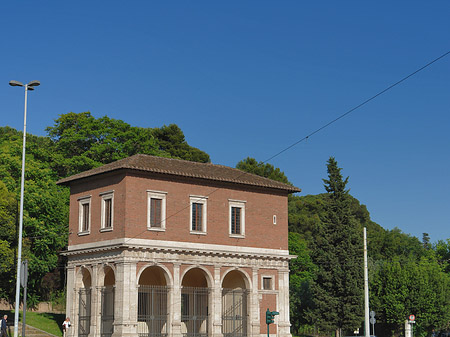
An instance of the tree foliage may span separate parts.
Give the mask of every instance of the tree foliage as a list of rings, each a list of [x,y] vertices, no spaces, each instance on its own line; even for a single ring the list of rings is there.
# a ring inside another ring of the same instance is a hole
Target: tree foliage
[[[257,162],[257,160],[253,158],[248,157],[245,159],[240,161],[236,166],[237,169],[264,177],[281,182],[292,185],[288,180],[284,173],[279,168],[275,168],[272,164],[261,162]]]
[[[355,219],[351,212],[349,193],[345,188],[349,178],[344,179],[335,159],[331,157],[328,161],[327,167],[328,171],[328,179],[324,179],[324,186],[327,192],[325,203],[325,211],[314,242],[315,248],[312,254],[313,261],[318,267],[312,286],[313,303],[312,314],[317,324],[324,329],[330,331],[334,329],[341,330],[354,330],[360,326],[362,320],[363,296],[363,275],[362,260],[363,256],[361,236]]]
[[[29,259],[29,296],[35,300],[49,298],[54,290],[63,285],[56,280],[65,281],[58,276],[64,269],[58,253],[66,247],[68,235],[69,188],[56,185],[56,181],[63,177],[139,153],[207,162],[210,158],[207,154],[188,145],[181,130],[175,125],[155,129],[133,127],[120,120],[111,119],[107,117],[95,118],[88,112],[63,114],[56,120],[54,125],[46,129],[50,137],[40,137],[27,134],[26,153],[22,259]],[[18,226],[22,153],[22,133],[9,127],[0,127],[0,296],[12,300],[15,282]]]
[[[448,309],[450,304],[450,279],[448,274],[444,272],[435,258],[423,257],[418,260],[414,258],[401,261],[398,257],[391,260],[385,260],[373,275],[371,285],[370,302],[379,317],[381,327],[392,334],[398,334],[402,332],[405,320],[411,314],[415,314],[417,323],[416,330],[419,335],[425,336],[433,330],[447,329],[450,318],[450,313]]]

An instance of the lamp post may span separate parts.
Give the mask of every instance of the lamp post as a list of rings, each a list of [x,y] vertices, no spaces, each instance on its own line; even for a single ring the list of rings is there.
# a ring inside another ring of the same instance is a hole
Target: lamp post
[[[26,135],[26,127],[27,105],[27,92],[30,90],[34,90],[34,87],[40,85],[40,81],[32,81],[27,84],[22,83],[17,81],[11,81],[8,83],[12,86],[20,86],[25,88],[24,120],[23,137],[22,165],[21,180],[20,210],[19,223],[18,248],[17,276],[16,283],[15,313],[14,328],[14,337],[18,337],[19,317],[20,291],[21,262],[22,244],[23,218],[24,189],[25,171],[25,157]]]

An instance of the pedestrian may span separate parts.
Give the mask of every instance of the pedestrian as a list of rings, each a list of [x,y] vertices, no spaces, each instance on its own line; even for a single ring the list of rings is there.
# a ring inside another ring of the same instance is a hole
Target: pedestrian
[[[63,330],[63,337],[67,337],[68,335],[68,330],[71,325],[70,320],[69,316],[68,318],[67,316],[65,320],[62,324]]]
[[[7,315],[4,315],[2,319],[1,318],[0,329],[0,337],[8,337],[7,330]]]

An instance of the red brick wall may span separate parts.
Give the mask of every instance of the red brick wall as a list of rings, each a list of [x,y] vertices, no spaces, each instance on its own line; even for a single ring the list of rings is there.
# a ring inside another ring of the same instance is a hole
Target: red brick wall
[[[214,186],[203,184],[198,184],[199,180],[172,178],[168,180],[162,180],[161,176],[151,175],[134,176],[121,174],[102,175],[100,179],[92,177],[81,182],[74,182],[71,187],[70,214],[70,230],[69,245],[109,240],[122,237],[212,244],[278,249],[287,250],[288,217],[287,212],[287,195],[282,193],[272,194],[268,191],[234,184],[218,184]],[[167,192],[166,203],[166,230],[163,232],[147,231],[147,190]],[[207,235],[199,235],[190,233],[190,195],[207,196]],[[245,201],[245,238],[233,238],[229,236],[229,199]],[[113,232],[100,232],[101,206],[101,198],[100,193],[114,190],[114,217]],[[91,194],[91,229],[89,235],[78,236],[78,198]],[[277,224],[273,225],[273,215],[277,216]]]
[[[276,295],[274,294],[264,294],[262,295],[262,299],[260,302],[260,333],[262,334],[267,333],[266,314],[267,308],[271,311],[277,311],[276,302]],[[279,316],[275,316],[274,321],[274,323],[269,325],[269,333],[272,334],[276,334],[277,332],[277,325],[279,318]]]

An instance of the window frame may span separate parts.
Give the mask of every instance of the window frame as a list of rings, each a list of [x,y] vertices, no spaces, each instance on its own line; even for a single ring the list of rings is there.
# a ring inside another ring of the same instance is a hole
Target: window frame
[[[244,238],[245,236],[245,211],[246,201],[236,200],[229,199],[228,224],[229,222],[229,236],[231,237],[240,238]],[[233,208],[239,208],[241,209],[240,216],[240,233],[233,233],[232,230],[232,212]]]
[[[273,286],[275,286],[274,281],[275,283],[275,277],[272,275],[261,275],[261,290],[266,291],[274,291],[275,287]],[[270,279],[270,287],[269,289],[265,288],[264,281],[266,279]]]
[[[190,210],[189,225],[189,229],[191,234],[196,234],[205,235],[207,232],[207,200],[208,198],[204,196],[200,196],[192,195],[190,197]],[[202,215],[201,217],[202,221],[201,226],[202,226],[201,230],[194,230],[193,227],[193,206],[194,204],[198,204],[202,205]]]
[[[114,226],[114,191],[110,191],[106,192],[100,193],[100,197],[102,198],[101,203],[101,226],[100,230],[101,232],[112,231]],[[106,221],[106,212],[105,214],[106,209],[105,208],[107,199],[111,201],[110,208],[110,226],[106,227],[105,223]]]
[[[92,211],[91,202],[91,196],[89,195],[90,196],[86,196],[78,198],[79,212],[79,214],[78,235],[86,235],[90,234],[91,226],[91,209]],[[85,205],[89,206],[88,207],[87,224],[87,226],[84,226],[85,224],[84,220],[86,219],[85,210]],[[87,227],[86,229],[84,228]]]
[[[147,229],[153,231],[165,231],[166,225],[166,205],[167,193],[168,192],[147,190]],[[161,200],[161,218],[160,225],[161,226],[157,227],[151,225],[151,199],[157,199]]]

